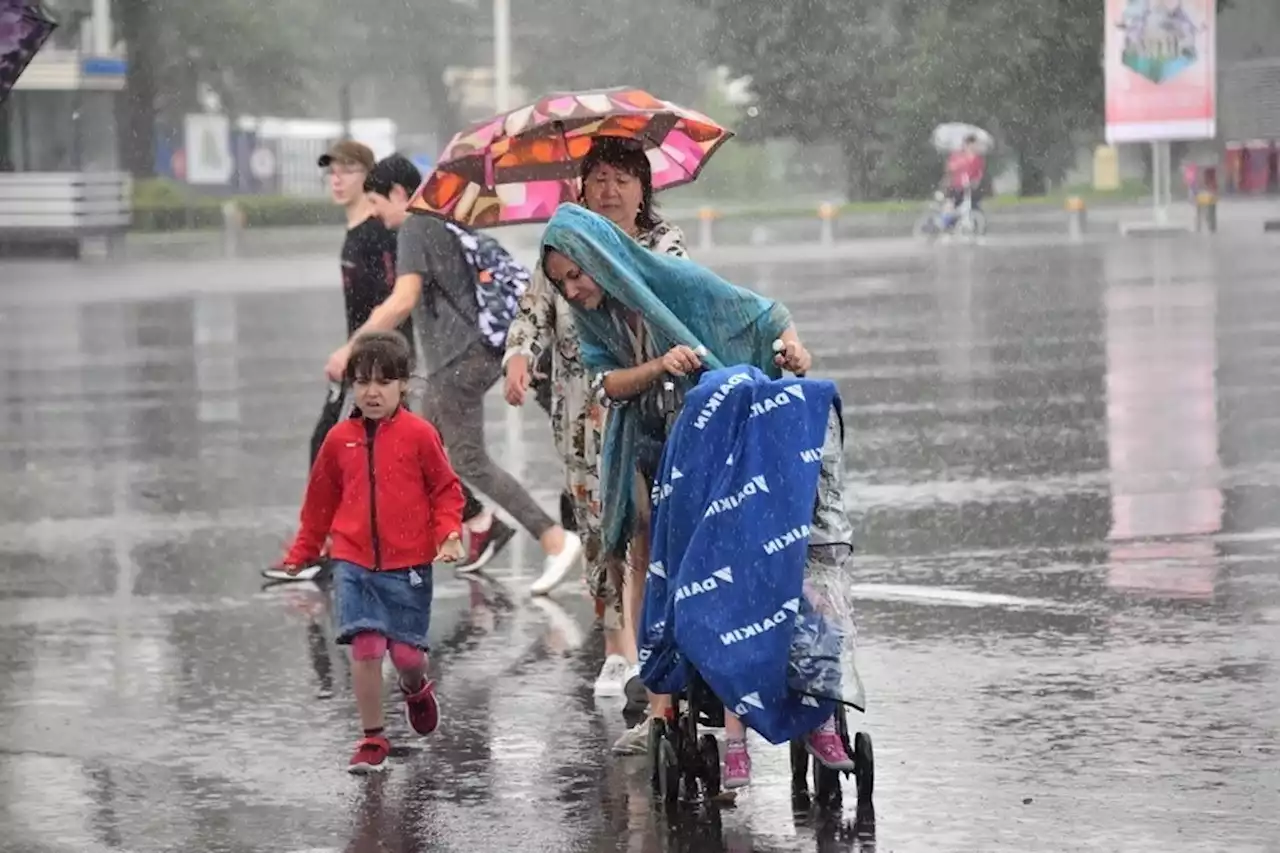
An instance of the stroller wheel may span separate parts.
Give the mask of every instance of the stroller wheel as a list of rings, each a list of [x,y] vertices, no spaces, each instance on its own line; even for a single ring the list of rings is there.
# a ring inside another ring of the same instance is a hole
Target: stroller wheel
[[[661,788],[660,746],[666,741],[666,721],[661,719],[651,719],[647,752],[651,770],[651,787],[654,793],[660,792]]]
[[[715,736],[710,734],[701,735],[699,743],[699,755],[702,765],[702,775],[707,799],[713,799],[721,795],[721,769],[719,748]]]
[[[871,803],[874,789],[874,759],[871,736],[863,732],[859,732],[855,735],[853,755],[855,765],[854,774],[857,785],[857,795],[859,803]]]
[[[814,798],[817,805],[824,809],[832,811],[838,810],[842,805],[842,792],[840,778],[840,771],[829,768],[814,759]]]
[[[807,811],[812,805],[808,780],[810,756],[802,741],[794,740],[790,745],[791,777],[791,788],[793,809],[800,811]]]
[[[658,745],[658,752],[657,771],[659,783],[658,792],[662,801],[668,805],[677,801],[679,794],[680,770],[675,749],[670,742],[664,739]]]

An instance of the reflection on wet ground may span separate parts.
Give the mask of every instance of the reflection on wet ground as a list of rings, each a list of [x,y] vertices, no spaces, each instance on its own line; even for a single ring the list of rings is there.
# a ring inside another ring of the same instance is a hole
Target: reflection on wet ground
[[[861,726],[875,735],[878,844],[880,850],[1165,850],[1195,838],[1216,849],[1272,851],[1280,834],[1280,683],[1273,659],[1280,644],[1280,435],[1280,398],[1272,341],[1280,322],[1273,246],[1192,240],[877,254],[869,260],[723,266],[729,277],[786,299],[823,372],[840,381],[849,429],[849,479],[862,546],[852,581],[862,597],[860,666],[873,702]],[[642,763],[606,755],[624,724],[616,706],[590,695],[601,652],[580,587],[530,602],[533,547],[524,541],[485,578],[466,581],[441,572],[434,625],[445,725],[433,740],[415,744],[394,721],[397,767],[384,780],[358,781],[340,772],[355,732],[345,656],[332,644],[327,596],[309,584],[261,590],[257,570],[276,556],[295,519],[308,435],[325,393],[319,369],[342,329],[327,260],[299,263],[296,281],[256,280],[263,269],[208,264],[188,272],[216,293],[172,296],[166,267],[128,269],[128,298],[109,300],[71,269],[49,266],[36,286],[7,275],[0,291],[0,471],[0,659],[0,850],[29,851],[766,851],[871,849],[841,824],[791,814],[786,751],[756,744],[756,782],[734,809],[671,820],[651,808]],[[550,508],[559,475],[543,418],[529,410],[515,460]],[[495,396],[489,422],[495,454],[503,452],[503,412]]]

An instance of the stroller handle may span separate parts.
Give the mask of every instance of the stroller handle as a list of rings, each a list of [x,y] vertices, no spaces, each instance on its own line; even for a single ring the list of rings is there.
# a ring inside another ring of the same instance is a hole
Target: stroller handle
[[[662,385],[667,406],[664,413],[668,434],[673,427],[679,413],[675,400],[675,385],[674,378],[669,374],[664,376]],[[785,343],[780,339],[775,339],[772,344],[772,349],[775,354],[781,354],[785,349]],[[705,346],[700,345],[693,350],[701,359],[710,353]],[[695,382],[700,375],[706,371],[705,365],[700,367],[688,374]],[[805,373],[794,373],[796,377],[803,378]]]
[[[665,418],[668,434],[670,432],[679,413],[675,398],[675,384],[673,376],[668,374],[663,377],[663,388],[666,407]],[[701,345],[694,348],[695,354],[701,359],[710,353],[705,346]],[[696,381],[699,376],[706,371],[705,365],[699,367],[687,375]]]
[[[663,389],[668,406],[665,412],[667,426],[669,432],[678,414],[675,404],[675,385],[674,378],[669,374],[663,378]],[[772,349],[775,354],[781,354],[786,347],[784,342],[780,339],[775,339],[772,344]],[[693,350],[701,359],[710,353],[705,346],[699,345]],[[687,375],[696,381],[697,377],[706,371],[706,367],[702,366]],[[799,378],[803,378],[806,374],[800,372],[793,374]]]
[[[786,346],[784,342],[780,339],[774,339],[772,346],[773,352],[776,354],[780,354],[785,350]],[[797,378],[802,378],[806,375],[800,371],[794,374]]]

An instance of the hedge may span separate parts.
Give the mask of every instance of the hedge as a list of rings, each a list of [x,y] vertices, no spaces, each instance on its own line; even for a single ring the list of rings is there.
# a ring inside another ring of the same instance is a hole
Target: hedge
[[[234,200],[244,213],[247,227],[342,225],[345,220],[342,208],[325,199],[254,195],[223,197],[197,196],[182,184],[164,179],[153,179],[136,182],[133,201],[133,230],[155,232],[204,229],[219,229],[223,227],[222,206],[227,200]]]
[[[329,201],[263,196],[234,197],[244,213],[247,227],[334,225],[342,225],[345,221],[343,209]],[[168,203],[134,203],[132,228],[137,231],[152,232],[205,229],[219,229],[223,227],[222,205],[226,199],[206,199],[202,198]]]

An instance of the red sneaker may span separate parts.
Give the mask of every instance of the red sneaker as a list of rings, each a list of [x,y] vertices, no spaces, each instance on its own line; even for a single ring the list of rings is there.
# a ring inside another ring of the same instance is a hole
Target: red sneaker
[[[463,574],[479,571],[514,537],[516,531],[511,528],[495,517],[486,531],[468,531],[469,553],[466,562],[457,565],[455,571]]]
[[[355,774],[364,774],[380,772],[386,770],[390,749],[390,744],[387,738],[380,736],[363,738],[358,743],[349,763],[348,772]]]
[[[433,733],[438,727],[440,720],[439,706],[434,691],[434,682],[429,680],[415,693],[405,693],[405,709],[406,720],[411,729],[418,734],[425,737]]]

